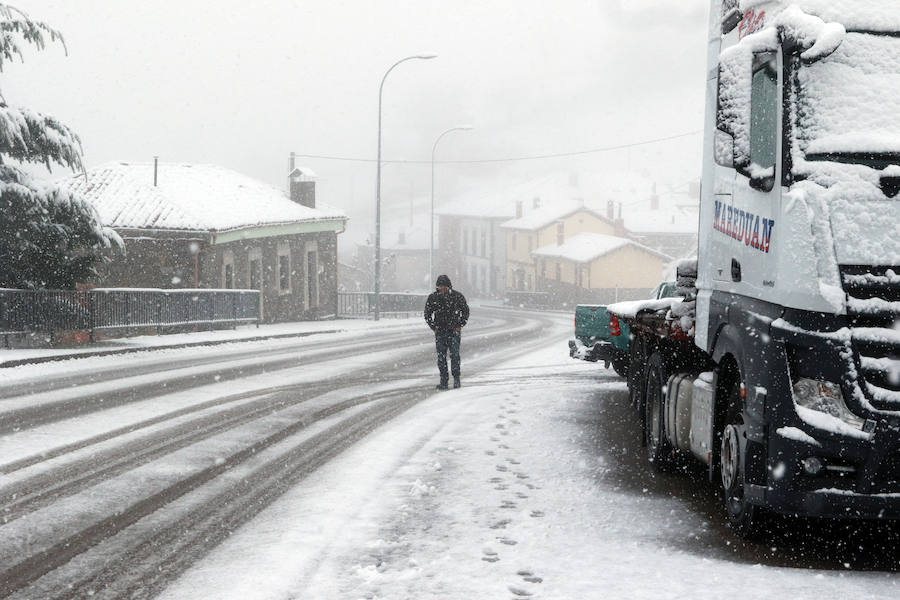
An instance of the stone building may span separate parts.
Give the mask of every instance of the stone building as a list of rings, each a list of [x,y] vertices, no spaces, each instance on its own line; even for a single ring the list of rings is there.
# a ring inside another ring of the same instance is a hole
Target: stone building
[[[261,318],[265,322],[326,318],[337,313],[337,235],[345,230],[347,218],[340,210],[317,202],[312,172],[294,168],[289,175],[289,194],[236,172],[216,165],[112,162],[88,170],[87,175],[70,179],[69,188],[87,198],[98,210],[103,224],[114,229],[125,242],[125,253],[111,256],[111,261],[101,266],[95,285],[99,287],[257,289],[261,291]]]

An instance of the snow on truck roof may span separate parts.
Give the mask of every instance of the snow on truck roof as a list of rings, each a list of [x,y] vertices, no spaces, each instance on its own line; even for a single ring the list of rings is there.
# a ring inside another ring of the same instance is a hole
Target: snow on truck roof
[[[338,209],[317,202],[317,208],[310,208],[291,201],[283,191],[221,166],[205,164],[158,163],[157,185],[154,186],[154,163],[111,162],[89,169],[86,180],[83,175],[67,180],[64,185],[87,199],[97,209],[104,225],[117,229],[181,230],[200,231],[226,231],[258,226],[305,222],[345,220],[346,216]]]
[[[849,31],[884,32],[900,32],[900,3],[895,0],[741,0],[739,5],[743,12],[755,9],[760,10],[780,10],[793,5],[798,7],[808,14],[816,16],[826,22],[840,23]]]

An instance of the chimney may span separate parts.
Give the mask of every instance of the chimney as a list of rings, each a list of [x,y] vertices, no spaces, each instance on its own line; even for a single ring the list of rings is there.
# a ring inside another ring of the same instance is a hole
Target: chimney
[[[310,208],[315,208],[315,183],[314,179],[315,175],[310,169],[297,167],[293,166],[295,157],[292,152],[290,162],[292,168],[289,174],[289,196],[291,200],[297,203]]]
[[[533,202],[533,209],[539,209],[541,206],[541,201],[540,197],[534,197]]]
[[[615,206],[613,201],[612,200],[608,200],[607,205],[607,218],[611,220],[615,219]]]
[[[657,188],[656,183],[654,183],[652,193],[650,199],[650,206],[651,210],[655,211],[659,210],[659,197],[657,193]]]
[[[522,201],[516,201],[516,217],[517,219],[522,218],[523,214],[523,205]]]

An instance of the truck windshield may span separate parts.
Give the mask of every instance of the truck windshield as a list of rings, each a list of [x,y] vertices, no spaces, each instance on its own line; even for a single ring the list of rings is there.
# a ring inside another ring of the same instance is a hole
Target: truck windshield
[[[808,160],[822,160],[866,164],[880,169],[900,161],[900,79],[900,36],[850,32],[834,54],[814,64],[804,66],[798,58],[794,62],[795,136],[798,147]]]

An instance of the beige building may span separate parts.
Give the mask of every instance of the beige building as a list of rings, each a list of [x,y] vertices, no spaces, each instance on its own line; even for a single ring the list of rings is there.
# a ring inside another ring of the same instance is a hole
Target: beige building
[[[577,234],[559,244],[551,244],[535,249],[532,254],[537,270],[536,291],[549,292],[554,305],[584,303],[598,303],[603,304],[616,301],[645,298],[661,280],[664,266],[670,257],[625,238],[609,235],[585,232]]]
[[[611,235],[624,233],[614,220],[608,218],[590,208],[584,206],[583,202],[575,200],[535,208],[527,214],[522,214],[521,203],[517,203],[517,217],[502,224],[501,227],[506,233],[507,288],[511,290],[532,292],[539,291],[537,284],[538,275],[537,262],[533,253],[538,248],[561,245],[568,239],[576,235],[589,232]]]

